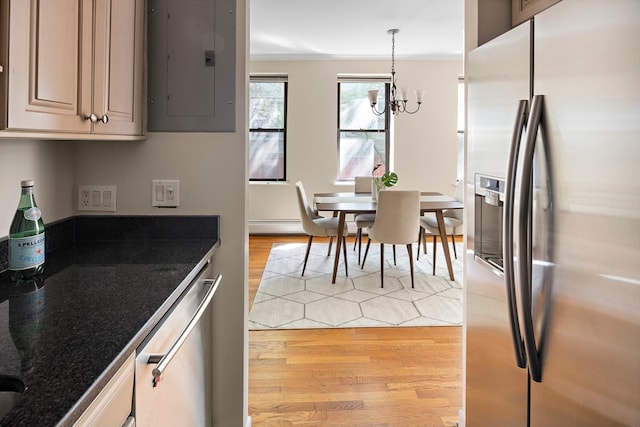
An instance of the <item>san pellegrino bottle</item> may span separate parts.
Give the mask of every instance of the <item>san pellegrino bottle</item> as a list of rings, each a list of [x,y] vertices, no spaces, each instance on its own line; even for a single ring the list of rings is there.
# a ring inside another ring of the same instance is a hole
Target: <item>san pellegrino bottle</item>
[[[17,282],[40,274],[44,271],[45,253],[45,228],[40,209],[36,206],[33,190],[34,180],[25,180],[21,182],[22,191],[17,210],[9,230],[9,266],[11,280]]]

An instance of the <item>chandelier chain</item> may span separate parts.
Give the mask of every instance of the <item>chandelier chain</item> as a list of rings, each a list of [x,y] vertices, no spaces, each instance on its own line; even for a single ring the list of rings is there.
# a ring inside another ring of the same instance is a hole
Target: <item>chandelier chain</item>
[[[391,69],[392,73],[395,73],[395,33],[392,33],[392,64]]]

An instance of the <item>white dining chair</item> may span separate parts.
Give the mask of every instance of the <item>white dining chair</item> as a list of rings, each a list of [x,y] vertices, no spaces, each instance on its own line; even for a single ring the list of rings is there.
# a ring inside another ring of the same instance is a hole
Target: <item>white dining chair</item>
[[[354,179],[354,193],[371,193],[372,189],[373,177],[371,176],[355,176]]]
[[[424,255],[427,253],[426,242],[426,234],[432,236],[433,240],[433,273],[435,276],[436,262],[436,243],[437,239],[440,235],[440,231],[438,225],[437,220],[435,216],[420,216],[420,226],[418,240],[417,258],[419,261],[420,249],[420,244],[422,243]],[[445,227],[445,233],[451,240],[455,259],[457,259],[457,253],[455,241],[455,235],[463,235],[463,220],[464,214],[463,209],[451,209],[443,211],[443,216]],[[464,184],[460,181],[458,181],[454,198],[462,203]]]
[[[381,287],[384,287],[384,244],[391,244],[396,245],[403,244],[407,247],[410,269],[412,289],[414,285],[414,274],[412,250],[412,245],[415,240],[415,232],[418,227],[420,212],[420,192],[411,190],[388,190],[380,192],[377,204],[377,209],[374,223],[368,230],[368,239],[361,267],[364,268],[371,241],[374,240],[380,243],[380,259]]]
[[[339,219],[336,217],[324,217],[318,214],[318,211],[312,208],[308,201],[302,182],[298,181],[296,184],[296,189],[298,204],[303,230],[309,236],[306,250],[302,272],[301,276],[303,276],[305,271],[313,239],[313,237],[330,237],[339,235]],[[344,227],[342,238],[342,245],[345,264],[345,274],[348,275],[347,266],[347,262],[346,241],[345,237],[348,233],[348,228]]]

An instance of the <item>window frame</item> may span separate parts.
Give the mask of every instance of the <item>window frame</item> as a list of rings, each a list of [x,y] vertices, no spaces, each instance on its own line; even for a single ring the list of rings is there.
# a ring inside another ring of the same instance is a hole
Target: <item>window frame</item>
[[[283,128],[253,128],[249,127],[249,144],[251,141],[251,133],[278,133],[282,134],[283,148],[282,171],[282,177],[274,178],[253,178],[249,175],[249,182],[279,182],[287,182],[287,140],[288,118],[288,76],[284,75],[273,75],[251,74],[249,79],[249,83],[283,83],[284,108],[283,112],[284,116],[283,124]],[[249,157],[248,162],[248,174],[251,170],[251,160]],[[249,117],[252,115],[249,110]],[[251,102],[248,104],[250,109]]]
[[[336,168],[336,182],[343,183],[354,182],[354,178],[340,178],[341,162],[341,134],[345,132],[366,134],[370,133],[374,134],[385,133],[385,147],[384,160],[385,170],[391,170],[391,148],[392,150],[391,125],[392,115],[389,108],[385,106],[384,121],[384,129],[346,129],[341,128],[341,83],[365,83],[376,82],[384,84],[384,105],[388,106],[390,100],[391,84],[391,77],[387,75],[383,76],[351,75],[347,76],[338,76],[337,85],[337,121]],[[364,94],[365,98],[368,95]]]
[[[466,129],[466,110],[465,106],[466,92],[466,82],[463,75],[458,75],[458,99],[457,122],[457,170],[456,174],[458,180],[464,180],[464,171],[465,155],[464,144]]]

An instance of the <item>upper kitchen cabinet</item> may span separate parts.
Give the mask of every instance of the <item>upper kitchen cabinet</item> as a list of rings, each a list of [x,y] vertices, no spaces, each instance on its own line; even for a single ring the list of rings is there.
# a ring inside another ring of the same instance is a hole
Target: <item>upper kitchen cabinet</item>
[[[148,60],[148,107],[148,131],[201,132],[235,132],[235,49],[235,0],[148,0],[148,34],[147,38]]]
[[[561,0],[512,0],[512,25],[515,26],[529,19],[539,12],[547,8],[560,1]]]
[[[8,36],[0,60],[5,61],[0,82],[5,91],[2,105],[4,133],[33,135],[43,138],[68,139],[139,139],[143,137],[143,107],[144,87],[143,82],[144,0],[66,0],[46,1],[24,0],[4,0],[2,5],[3,25]]]

